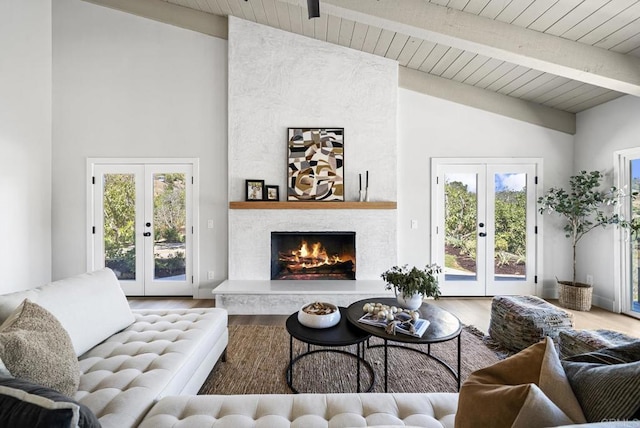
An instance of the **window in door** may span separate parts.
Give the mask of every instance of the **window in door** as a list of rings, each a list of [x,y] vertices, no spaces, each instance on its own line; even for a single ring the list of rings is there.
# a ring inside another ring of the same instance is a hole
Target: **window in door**
[[[192,295],[194,280],[194,258],[193,189],[193,164],[115,163],[96,163],[92,164],[90,217],[91,221],[89,269],[108,267],[114,271],[127,295]]]
[[[640,236],[633,236],[629,241],[631,257],[630,263],[632,272],[630,284],[627,289],[626,297],[627,303],[626,308],[628,313],[640,318],[640,295],[639,291],[640,275]],[[629,187],[634,192],[640,192],[640,158],[635,158],[630,161],[630,167],[631,171],[629,179]],[[631,219],[640,219],[640,198],[629,198],[628,203],[630,207],[631,215]]]
[[[535,294],[537,256],[536,251],[536,163],[524,161],[520,163],[512,160],[484,160],[434,159],[432,163],[435,187],[432,204],[433,234],[432,256],[444,269],[441,287],[444,295],[477,296],[504,294]]]

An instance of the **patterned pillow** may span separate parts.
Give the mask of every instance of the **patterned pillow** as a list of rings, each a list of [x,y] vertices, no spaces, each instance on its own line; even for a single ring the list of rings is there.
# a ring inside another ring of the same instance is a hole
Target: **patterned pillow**
[[[12,376],[30,380],[38,384],[52,388],[68,396],[73,396],[77,391],[80,375],[79,364],[70,337],[56,318],[48,311],[40,306],[26,299],[0,327],[0,358]]]
[[[576,397],[580,403],[588,422],[600,422],[606,420],[635,420],[640,419],[640,340],[628,344],[574,356],[566,360],[562,364]]]

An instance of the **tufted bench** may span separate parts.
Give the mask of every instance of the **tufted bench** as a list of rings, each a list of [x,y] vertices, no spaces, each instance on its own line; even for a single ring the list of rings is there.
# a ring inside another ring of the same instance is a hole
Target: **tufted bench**
[[[228,342],[227,311],[219,309],[206,308],[200,309],[133,311],[135,322],[122,331],[115,334],[79,357],[81,374],[79,388],[74,398],[91,409],[99,419],[103,427],[125,427],[136,426],[156,400],[168,395],[185,394],[196,394],[220,355],[224,353]]]
[[[151,409],[139,428],[203,428],[207,427],[226,428],[317,428],[342,427],[392,426],[453,427],[458,400],[458,393],[394,393],[352,394],[290,394],[227,396],[221,395],[168,397],[161,400]]]
[[[509,350],[517,352],[542,340],[547,336],[557,341],[560,330],[573,327],[573,314],[564,311],[536,296],[495,296],[492,301],[489,334],[492,339]]]

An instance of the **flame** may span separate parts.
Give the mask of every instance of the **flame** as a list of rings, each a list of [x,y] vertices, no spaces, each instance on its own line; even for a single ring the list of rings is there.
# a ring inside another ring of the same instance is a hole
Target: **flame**
[[[300,268],[311,268],[323,265],[330,265],[340,263],[343,261],[338,255],[329,256],[321,243],[317,242],[310,245],[308,242],[303,240],[299,249],[292,250],[290,254],[296,263],[300,263]]]

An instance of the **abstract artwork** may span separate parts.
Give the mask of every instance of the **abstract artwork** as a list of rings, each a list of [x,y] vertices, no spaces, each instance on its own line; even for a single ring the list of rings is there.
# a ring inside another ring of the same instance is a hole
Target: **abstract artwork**
[[[292,201],[344,201],[344,183],[343,179],[344,163],[344,155],[343,128],[288,128],[288,179],[287,200]]]

